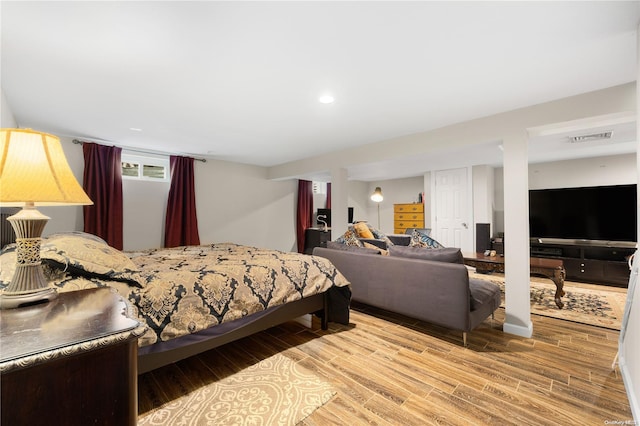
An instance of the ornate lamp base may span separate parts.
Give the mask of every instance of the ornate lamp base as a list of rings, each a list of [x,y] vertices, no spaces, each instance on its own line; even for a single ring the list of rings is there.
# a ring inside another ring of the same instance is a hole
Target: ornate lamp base
[[[55,289],[51,288],[48,288],[38,292],[26,294],[10,294],[4,293],[0,294],[0,309],[9,309],[29,306],[41,303],[47,302],[57,297],[57,293]]]
[[[49,218],[38,211],[32,203],[27,205],[18,213],[8,218],[16,234],[16,270],[12,281],[0,295],[0,309],[16,308],[51,300],[57,296],[57,292],[49,286],[42,270],[40,254],[41,234]]]

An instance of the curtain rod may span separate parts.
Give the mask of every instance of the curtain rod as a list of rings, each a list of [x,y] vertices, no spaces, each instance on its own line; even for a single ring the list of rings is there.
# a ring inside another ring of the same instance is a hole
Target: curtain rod
[[[172,154],[157,152],[132,148],[124,147],[120,147],[124,150],[132,152],[136,152],[145,154],[160,155],[172,155]],[[72,139],[72,143],[82,145],[84,142],[80,140],[76,139]],[[195,159],[193,160],[200,161],[206,164],[207,160],[204,158],[199,158],[191,157]]]

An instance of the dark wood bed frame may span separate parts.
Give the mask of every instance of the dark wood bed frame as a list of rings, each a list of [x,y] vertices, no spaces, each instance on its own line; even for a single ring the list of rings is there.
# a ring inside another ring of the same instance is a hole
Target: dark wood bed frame
[[[328,327],[328,296],[325,292],[280,306],[267,310],[261,319],[233,329],[226,333],[198,342],[189,345],[167,350],[160,352],[154,352],[138,355],[138,375],[201,353],[267,329],[304,315],[319,311],[323,311],[321,327],[325,331]]]

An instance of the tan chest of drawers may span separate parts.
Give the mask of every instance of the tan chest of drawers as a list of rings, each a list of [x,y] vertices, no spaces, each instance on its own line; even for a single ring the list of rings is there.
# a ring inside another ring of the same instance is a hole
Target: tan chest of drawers
[[[424,228],[424,204],[420,203],[409,203],[407,204],[394,204],[394,233],[399,234],[403,234],[407,228]]]

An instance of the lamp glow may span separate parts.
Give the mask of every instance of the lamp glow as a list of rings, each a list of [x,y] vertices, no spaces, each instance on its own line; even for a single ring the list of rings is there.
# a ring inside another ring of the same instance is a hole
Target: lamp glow
[[[59,140],[56,136],[27,129],[0,129],[0,206],[15,207],[24,207],[21,211],[7,219],[11,223],[16,235],[16,270],[12,281],[0,294],[0,309],[14,308],[53,299],[57,294],[54,289],[49,287],[42,271],[40,254],[41,236],[49,218],[38,211],[35,206],[62,205],[82,205],[93,204],[76,179],[68,164]]]
[[[371,196],[371,200],[377,203],[378,226],[378,229],[380,229],[380,202],[384,201],[383,200],[383,197],[382,192],[380,187],[376,187],[373,194]]]
[[[383,197],[382,192],[380,187],[376,187],[373,194],[371,196],[371,200],[378,203],[382,201],[383,201]]]

